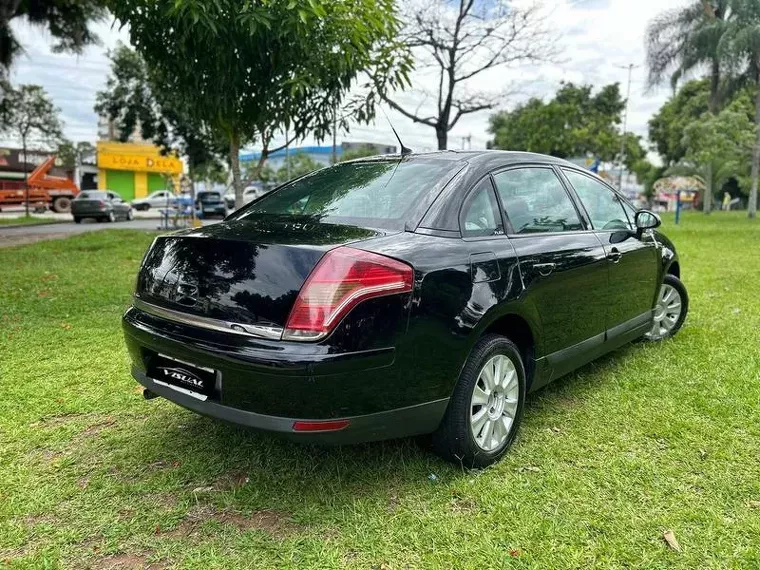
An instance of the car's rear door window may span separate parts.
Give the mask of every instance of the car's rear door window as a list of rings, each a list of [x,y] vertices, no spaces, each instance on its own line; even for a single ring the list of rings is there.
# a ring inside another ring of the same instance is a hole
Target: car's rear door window
[[[558,177],[550,167],[525,167],[507,170],[495,174],[494,179],[497,191],[511,228],[511,234],[520,234],[576,231],[584,229],[577,211],[570,197]]]
[[[597,180],[573,170],[563,169],[563,172],[575,190],[589,217],[595,230],[611,230],[630,229],[631,226],[621,200],[616,193]]]
[[[462,166],[453,160],[426,159],[388,160],[349,162],[322,169],[283,186],[242,209],[238,217],[258,215],[308,217],[314,220],[328,223],[351,224],[393,229],[403,228],[406,217],[419,201],[442,182],[447,182]]]

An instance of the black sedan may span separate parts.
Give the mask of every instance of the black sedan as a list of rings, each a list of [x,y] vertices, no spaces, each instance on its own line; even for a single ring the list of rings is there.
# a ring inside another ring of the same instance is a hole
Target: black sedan
[[[686,319],[688,302],[674,245],[654,229],[661,223],[655,213],[638,211],[602,179],[568,162],[526,152],[450,152],[365,159],[331,166],[291,182],[234,213],[220,224],[157,238],[143,259],[133,303],[122,319],[134,377],[145,387],[145,397],[161,396],[201,414],[310,441],[346,443],[431,433],[435,449],[445,458],[471,466],[486,466],[501,456],[514,440],[521,420],[526,394],[602,355],[636,339],[662,340],[675,334]]]
[[[130,204],[123,201],[121,197],[113,191],[105,191],[83,191],[72,201],[71,212],[76,223],[80,223],[84,218],[93,218],[100,222],[114,222],[119,219],[126,220],[133,220],[133,211]]]

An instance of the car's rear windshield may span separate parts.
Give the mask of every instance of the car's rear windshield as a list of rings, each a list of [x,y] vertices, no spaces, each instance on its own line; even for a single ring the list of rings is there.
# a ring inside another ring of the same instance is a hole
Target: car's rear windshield
[[[199,194],[199,200],[203,202],[216,202],[221,201],[221,194],[214,192],[204,192]]]
[[[436,187],[440,189],[462,166],[460,162],[438,159],[418,159],[349,162],[322,169],[279,188],[242,209],[236,218],[260,215],[308,217],[327,223],[355,225],[385,229],[402,229],[408,215],[420,201]]]
[[[87,200],[102,200],[106,199],[107,194],[104,192],[94,191],[89,192],[82,192],[78,195],[76,199]]]

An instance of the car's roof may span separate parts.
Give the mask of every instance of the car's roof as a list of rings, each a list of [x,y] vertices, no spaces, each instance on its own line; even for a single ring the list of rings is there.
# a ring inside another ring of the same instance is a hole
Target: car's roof
[[[569,166],[575,165],[563,159],[547,155],[529,152],[500,150],[443,150],[408,154],[402,158],[409,160],[420,159],[433,159],[465,162],[478,167],[482,166],[486,167],[516,163],[530,162],[535,163],[557,164]],[[397,160],[402,156],[398,154],[387,154],[361,158],[348,162],[358,162],[384,160]]]

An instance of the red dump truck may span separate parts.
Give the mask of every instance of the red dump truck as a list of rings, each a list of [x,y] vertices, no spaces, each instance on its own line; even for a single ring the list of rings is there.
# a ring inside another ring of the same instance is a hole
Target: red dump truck
[[[28,198],[30,206],[36,206],[45,207],[59,213],[66,213],[70,211],[71,205],[71,200],[79,194],[79,189],[75,183],[68,178],[52,176],[47,174],[54,165],[56,156],[52,155],[36,167],[28,176],[27,183],[29,189]],[[17,180],[0,181],[0,209],[6,206],[15,205],[23,205],[26,201],[24,182]]]

